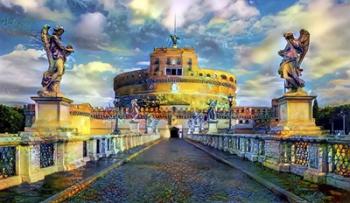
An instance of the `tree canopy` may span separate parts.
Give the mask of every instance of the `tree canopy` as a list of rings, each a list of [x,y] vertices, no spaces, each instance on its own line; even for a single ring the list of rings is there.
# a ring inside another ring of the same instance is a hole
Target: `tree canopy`
[[[0,133],[18,133],[19,131],[23,131],[24,127],[24,116],[23,109],[15,107],[11,107],[3,105],[0,104]]]

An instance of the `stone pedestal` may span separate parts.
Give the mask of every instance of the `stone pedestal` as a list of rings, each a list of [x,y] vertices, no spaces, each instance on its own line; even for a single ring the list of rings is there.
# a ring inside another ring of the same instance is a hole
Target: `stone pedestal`
[[[140,132],[139,129],[139,121],[133,120],[131,120],[129,124],[130,126],[130,131],[134,133],[139,133]]]
[[[31,129],[39,129],[41,130],[46,129],[50,130],[65,129],[71,128],[70,111],[70,105],[73,101],[67,98],[63,97],[31,97],[31,99],[35,101],[35,121]]]
[[[281,97],[277,99],[278,103],[279,119],[277,126],[272,129],[272,133],[282,136],[304,136],[302,135],[309,136],[319,136],[323,134],[320,128],[316,126],[315,121],[313,117],[312,108],[313,101],[317,96],[310,96],[303,92],[297,92],[295,93],[288,93]]]
[[[218,121],[216,120],[209,120],[208,123],[208,133],[211,134],[218,133]]]

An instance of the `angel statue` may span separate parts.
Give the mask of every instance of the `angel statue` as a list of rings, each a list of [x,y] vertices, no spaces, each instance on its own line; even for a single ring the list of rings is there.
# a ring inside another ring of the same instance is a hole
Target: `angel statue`
[[[131,102],[131,110],[132,120],[134,121],[138,118],[139,112],[139,105],[137,103],[137,99],[132,99]]]
[[[209,108],[207,112],[208,120],[209,121],[217,120],[217,116],[216,111],[217,102],[216,100],[212,100],[208,103],[209,107]]]
[[[301,67],[301,64],[309,48],[310,37],[310,33],[305,29],[301,29],[299,38],[295,40],[293,33],[289,32],[283,34],[283,35],[287,42],[286,47],[278,52],[278,53],[283,59],[281,63],[280,62],[280,67],[278,71],[281,77],[285,79],[285,83],[284,87],[290,91],[288,92],[296,92],[304,87],[304,81],[300,77],[303,70]]]
[[[65,64],[67,57],[75,51],[71,45],[64,46],[61,41],[61,37],[64,32],[64,28],[61,26],[56,26],[53,30],[52,36],[49,33],[50,25],[44,25],[41,31],[41,38],[48,60],[49,66],[47,71],[43,73],[42,83],[43,89],[37,92],[39,96],[55,97],[59,96],[63,96],[60,91],[60,84],[63,75],[65,71]]]

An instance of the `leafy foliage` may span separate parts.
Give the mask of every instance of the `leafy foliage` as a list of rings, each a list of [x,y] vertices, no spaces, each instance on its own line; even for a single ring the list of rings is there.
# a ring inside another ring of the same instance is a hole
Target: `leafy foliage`
[[[23,109],[15,107],[11,107],[3,105],[0,104],[0,133],[16,133],[23,130],[24,128],[24,114]]]
[[[329,106],[319,109],[315,114],[315,108],[313,109],[314,111],[314,116],[316,120],[316,125],[321,126],[325,129],[331,130],[331,124],[333,121],[334,125],[334,129],[337,130],[342,130],[343,128],[343,119],[341,115],[340,116],[340,112],[344,112],[346,116],[346,122],[347,134],[349,131],[350,122],[349,116],[350,118],[350,104],[345,104],[347,105],[333,106]]]

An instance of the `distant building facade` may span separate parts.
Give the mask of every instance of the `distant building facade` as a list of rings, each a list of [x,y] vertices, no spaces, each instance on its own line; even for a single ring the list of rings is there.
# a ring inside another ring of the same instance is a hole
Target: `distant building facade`
[[[219,70],[199,68],[198,59],[194,48],[181,48],[169,47],[167,48],[155,48],[150,57],[150,66],[146,69],[132,71],[119,74],[114,79],[114,90],[116,95],[120,97],[123,105],[129,105],[132,99],[137,99],[141,102],[146,100],[161,107],[181,106],[193,110],[201,110],[209,108],[207,104],[209,100],[218,100],[218,108],[228,108],[227,96],[232,95],[235,99],[237,84],[236,77],[232,74],[228,72]],[[236,103],[234,98],[234,107]]]

